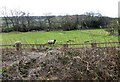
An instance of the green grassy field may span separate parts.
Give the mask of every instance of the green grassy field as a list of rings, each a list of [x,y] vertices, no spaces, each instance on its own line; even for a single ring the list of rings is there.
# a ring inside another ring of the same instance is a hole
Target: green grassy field
[[[105,31],[103,30],[105,29],[98,29],[100,30],[96,29],[98,30],[84,30],[68,31],[58,31],[46,32],[42,31],[34,32],[28,32],[22,33],[24,32],[15,33],[17,32],[5,33],[1,33],[0,35],[2,35],[2,39],[1,37],[0,41],[2,41],[2,44],[14,44],[15,41],[21,41],[23,43],[47,43],[47,40],[56,39],[57,41],[57,43],[67,43],[68,40],[72,40],[73,41],[68,43],[84,43],[85,41],[94,42],[109,42],[118,41],[118,37],[116,36],[109,36],[109,33]]]

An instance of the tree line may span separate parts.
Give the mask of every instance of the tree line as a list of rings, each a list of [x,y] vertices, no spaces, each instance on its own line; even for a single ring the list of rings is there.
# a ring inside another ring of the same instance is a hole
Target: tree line
[[[50,31],[61,30],[65,31],[74,30],[89,29],[93,29],[106,28],[111,24],[111,21],[113,21],[113,18],[103,16],[99,13],[96,13],[88,12],[82,15],[72,15],[56,16],[48,14],[45,15],[47,16],[32,16],[28,15],[31,13],[28,13],[21,11],[14,10],[14,11],[11,10],[10,12],[11,16],[8,16],[5,11],[3,14],[4,14],[2,18],[2,32],[6,32],[17,31],[21,32],[36,31]]]

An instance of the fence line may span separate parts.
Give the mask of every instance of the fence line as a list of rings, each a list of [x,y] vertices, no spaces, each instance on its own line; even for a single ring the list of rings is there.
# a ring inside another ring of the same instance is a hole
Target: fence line
[[[61,48],[73,48],[71,47],[75,48],[79,48],[90,47],[94,48],[99,47],[116,47],[120,46],[120,43],[118,42],[102,42],[98,43],[91,43],[77,44],[50,44],[52,45],[48,44],[21,44],[20,42],[20,46],[18,43],[17,45],[15,44],[4,45],[0,45],[2,48],[7,47],[12,48],[17,47],[15,48],[19,50],[19,48],[41,48],[48,47],[59,48],[63,47]]]

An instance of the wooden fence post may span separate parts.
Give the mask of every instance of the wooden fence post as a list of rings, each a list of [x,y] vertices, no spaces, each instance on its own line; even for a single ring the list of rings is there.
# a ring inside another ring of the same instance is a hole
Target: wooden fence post
[[[63,44],[63,48],[68,48],[68,44]]]
[[[97,48],[97,44],[95,43],[91,43],[91,47],[93,48]]]
[[[22,47],[22,43],[20,42],[15,42],[15,47],[17,51],[20,51]]]

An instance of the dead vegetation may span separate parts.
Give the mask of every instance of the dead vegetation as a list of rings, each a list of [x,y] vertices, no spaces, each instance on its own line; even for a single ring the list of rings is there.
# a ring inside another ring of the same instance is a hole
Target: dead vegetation
[[[82,48],[80,49],[65,49],[64,51],[60,49],[56,49],[48,50],[40,52],[23,50],[21,54],[14,50],[4,49],[2,51],[3,69],[3,79],[6,80],[118,80],[118,56],[116,48],[95,48],[97,49],[89,48]]]

